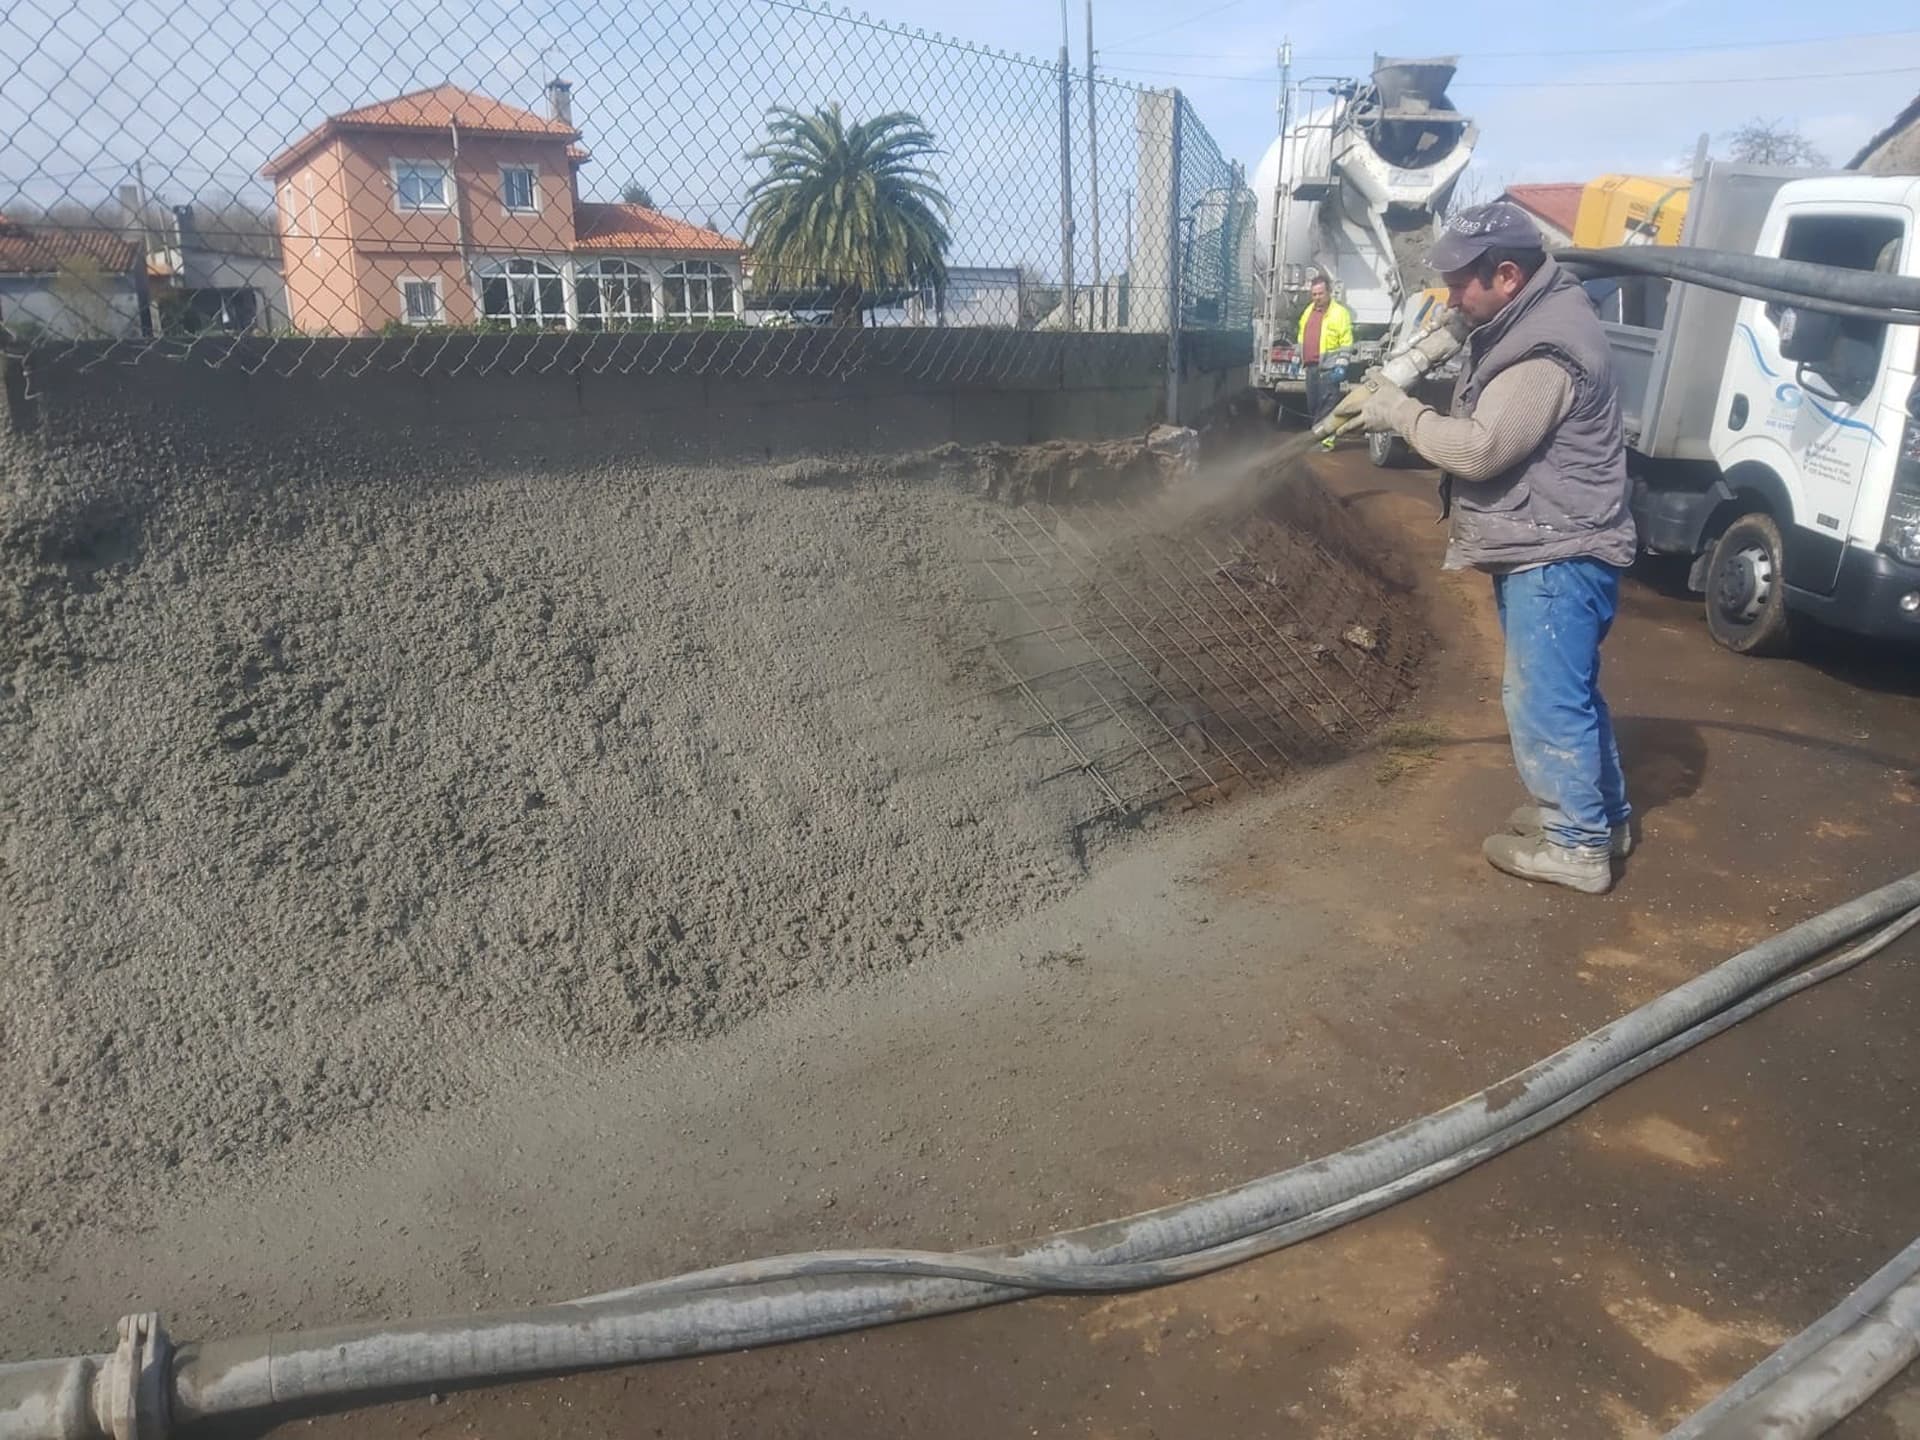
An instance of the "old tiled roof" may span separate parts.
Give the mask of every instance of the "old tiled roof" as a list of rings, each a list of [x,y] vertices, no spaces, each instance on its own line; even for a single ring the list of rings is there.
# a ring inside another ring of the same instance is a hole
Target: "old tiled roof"
[[[1870,160],[1877,152],[1897,135],[1920,122],[1920,96],[1916,96],[1885,128],[1870,138],[1848,162],[1846,168],[1857,171]]]
[[[703,252],[738,254],[743,250],[742,242],[710,229],[675,219],[653,209],[635,204],[583,202],[576,207],[576,250],[610,251]]]
[[[21,275],[51,274],[58,272],[63,262],[85,259],[93,261],[107,272],[124,274],[136,271],[141,263],[141,248],[112,232],[102,229],[23,224],[0,215],[0,274]]]
[[[312,148],[345,131],[444,131],[456,124],[464,134],[493,137],[530,136],[577,142],[581,133],[571,125],[448,83],[331,116],[263,167],[263,173],[274,176],[291,167]]]
[[[1505,190],[1505,198],[1569,235],[1574,232],[1584,185],[1577,183],[1514,184]]]

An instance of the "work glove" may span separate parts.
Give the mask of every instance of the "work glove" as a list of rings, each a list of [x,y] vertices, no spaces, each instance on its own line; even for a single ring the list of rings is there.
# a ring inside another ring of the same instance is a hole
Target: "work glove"
[[[1360,414],[1368,398],[1368,391],[1363,387],[1356,387],[1342,393],[1324,423],[1350,421]]]
[[[1384,376],[1375,374],[1360,393],[1365,395],[1358,409],[1362,428],[1367,431],[1398,431],[1399,418],[1404,412],[1408,397],[1402,389]]]

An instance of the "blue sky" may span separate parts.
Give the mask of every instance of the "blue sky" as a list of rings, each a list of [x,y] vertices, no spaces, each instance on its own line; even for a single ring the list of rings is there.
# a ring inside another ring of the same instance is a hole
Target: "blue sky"
[[[1292,41],[1296,77],[1363,74],[1374,55],[1459,55],[1454,101],[1480,124],[1472,185],[1488,196],[1511,183],[1587,180],[1612,171],[1656,173],[1686,168],[1703,131],[1723,150],[1727,133],[1752,117],[1783,121],[1801,130],[1838,165],[1920,93],[1920,8],[1896,0],[1861,0],[1828,9],[1773,0],[1623,0],[1619,5],[1517,6],[1485,0],[1376,0],[1368,5],[1144,0],[1095,0],[1094,17],[1099,72],[1131,82],[1181,88],[1227,154],[1252,167],[1276,134],[1276,52],[1283,37]],[[1014,0],[976,0],[964,10],[966,31],[1048,57],[1061,41],[1059,7]],[[954,7],[931,0],[890,0],[887,15],[912,24],[953,24]],[[1070,53],[1075,67],[1085,64],[1084,0],[1069,0]],[[1530,9],[1547,23],[1515,22]]]
[[[0,204],[105,199],[141,159],[150,185],[170,204],[237,191],[264,200],[259,164],[326,114],[447,79],[537,108],[544,80],[558,71],[575,80],[579,118],[596,157],[585,178],[589,197],[612,198],[628,178],[645,182],[665,209],[733,229],[739,222],[765,106],[839,100],[859,114],[899,106],[923,113],[946,149],[940,178],[956,202],[956,263],[1050,265],[1057,250],[1058,147],[1051,63],[1059,42],[1059,8],[1026,0],[885,0],[875,19],[955,35],[964,47],[818,13],[801,0],[308,0],[22,0],[0,11]],[[1276,5],[1270,0],[1096,0],[1102,72],[1135,85],[1180,86],[1224,153],[1252,167],[1275,134],[1275,48],[1290,36],[1300,74],[1363,74],[1372,52],[1461,55],[1455,100],[1480,122],[1479,184],[1588,179],[1613,170],[1660,171],[1682,163],[1702,130],[1720,135],[1750,116],[1789,121],[1841,162],[1920,90],[1920,10],[1888,0],[1863,0],[1825,12],[1772,0],[1636,0],[1551,11],[1552,23],[1516,24],[1509,3],[1378,0],[1366,7]],[[1124,192],[1133,186],[1134,95],[1118,88],[1101,92],[1105,255],[1124,251]],[[1085,65],[1082,0],[1072,0],[1072,61]],[[1075,202],[1084,227],[1090,197],[1081,175]]]
[[[1460,54],[1455,101],[1481,122],[1481,167],[1490,183],[1587,179],[1607,171],[1656,169],[1686,155],[1702,130],[1719,136],[1751,116],[1793,121],[1840,163],[1920,91],[1920,8],[1893,0],[1858,0],[1833,8],[1764,0],[1629,0],[1619,5],[1523,6],[1485,0],[1378,0],[1366,5],[1275,5],[1268,0],[1170,5],[1164,0],[1095,0],[1096,41],[1102,66],[1115,76],[1183,88],[1225,149],[1251,165],[1274,135],[1274,55],[1283,36],[1293,40],[1297,74],[1351,74],[1365,69],[1371,54]],[[966,30],[1046,56],[1057,52],[1058,8],[1009,0],[975,0],[964,11]],[[890,0],[886,14],[916,24],[934,25],[955,8],[929,0]],[[1073,63],[1083,64],[1084,0],[1071,0]]]

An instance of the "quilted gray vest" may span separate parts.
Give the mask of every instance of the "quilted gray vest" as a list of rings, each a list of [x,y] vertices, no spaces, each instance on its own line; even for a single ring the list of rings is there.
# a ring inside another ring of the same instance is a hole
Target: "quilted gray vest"
[[[1588,298],[1574,277],[1550,258],[1504,311],[1469,336],[1466,365],[1454,395],[1453,414],[1469,417],[1486,384],[1507,367],[1538,356],[1552,357],[1567,370],[1575,383],[1570,411],[1530,455],[1501,475],[1479,482],[1448,477],[1456,558],[1470,565],[1500,568],[1588,556],[1622,568],[1633,563],[1637,535],[1630,511],[1621,411],[1608,343]]]

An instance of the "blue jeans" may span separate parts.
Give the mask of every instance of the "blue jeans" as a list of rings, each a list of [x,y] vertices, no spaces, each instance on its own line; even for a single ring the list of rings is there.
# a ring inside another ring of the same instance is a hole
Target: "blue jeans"
[[[1306,368],[1305,376],[1307,405],[1310,413],[1310,421],[1316,424],[1330,413],[1341,398],[1345,372],[1345,365],[1324,365],[1317,363]]]
[[[1610,842],[1610,827],[1626,823],[1631,812],[1609,710],[1599,688],[1600,648],[1617,611],[1620,571],[1595,559],[1575,558],[1493,578],[1495,597],[1507,647],[1502,696],[1517,768],[1525,787],[1549,814],[1546,834],[1551,841],[1569,847],[1604,847]]]

